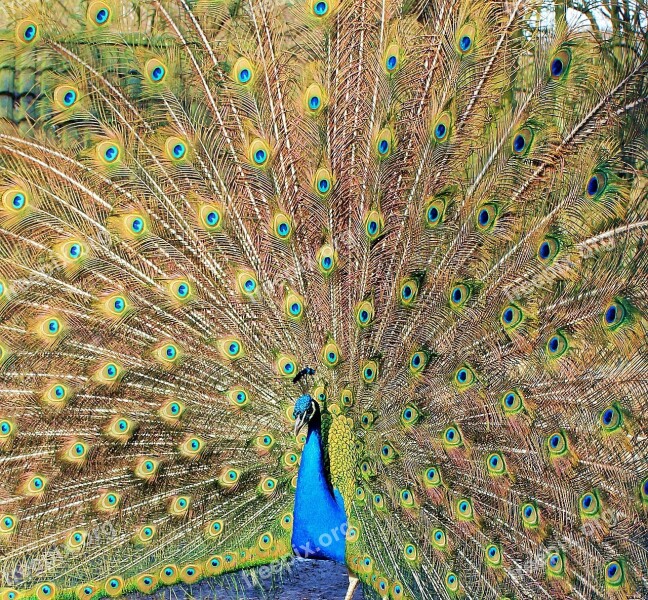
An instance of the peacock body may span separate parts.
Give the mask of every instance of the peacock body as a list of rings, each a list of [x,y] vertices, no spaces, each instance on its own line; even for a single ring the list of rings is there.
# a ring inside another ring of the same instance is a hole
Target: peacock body
[[[617,22],[607,36],[561,18],[547,28],[534,1],[427,0],[140,0],[46,0],[3,6],[7,33],[0,41],[0,494],[1,600],[113,597],[268,564],[294,553],[346,563],[351,575],[349,599],[358,579],[369,597],[418,600],[438,598],[639,598],[648,596],[648,454],[647,237],[648,82],[645,7],[638,3],[634,29]]]

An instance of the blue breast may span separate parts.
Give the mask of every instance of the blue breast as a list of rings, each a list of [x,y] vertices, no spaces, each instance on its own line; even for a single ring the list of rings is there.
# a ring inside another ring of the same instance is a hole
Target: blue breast
[[[330,560],[345,564],[345,557],[347,520],[342,497],[338,489],[334,490],[326,477],[321,439],[321,423],[317,414],[317,418],[311,421],[305,446],[302,455],[298,476],[294,510],[294,521],[292,539],[292,544],[295,554],[306,558]]]

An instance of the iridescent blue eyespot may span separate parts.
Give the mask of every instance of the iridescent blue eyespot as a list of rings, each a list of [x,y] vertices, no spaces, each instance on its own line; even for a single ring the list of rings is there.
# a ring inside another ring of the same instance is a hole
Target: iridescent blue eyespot
[[[73,105],[76,102],[77,96],[76,92],[74,90],[70,90],[65,93],[65,94],[63,98],[63,102],[64,106],[69,107]]]
[[[540,246],[538,253],[539,257],[544,260],[546,260],[550,257],[551,249],[549,243],[545,240]]]
[[[518,134],[515,138],[513,143],[513,147],[515,151],[515,152],[520,153],[524,148],[526,143],[524,137],[520,134]]]
[[[159,65],[155,67],[154,68],[151,73],[151,77],[153,81],[158,82],[162,80],[164,78],[165,74],[165,68],[160,65]]]
[[[551,65],[551,73],[553,77],[559,77],[563,73],[564,69],[564,65],[562,61],[558,56],[552,60]]]
[[[118,157],[119,153],[119,151],[117,147],[113,145],[110,145],[104,152],[104,157],[106,161],[110,163],[115,161]]]
[[[74,259],[78,258],[81,254],[81,248],[80,244],[76,243],[73,243],[69,248],[69,256]]]
[[[30,25],[25,28],[23,35],[25,41],[31,41],[35,38],[37,30],[35,26],[34,25]]]
[[[396,67],[398,62],[398,59],[396,55],[391,55],[387,58],[386,65],[386,66],[389,71],[393,71]]]
[[[183,283],[180,283],[177,288],[177,292],[178,296],[182,297],[186,297],[187,296],[189,292],[189,288],[187,284]]]
[[[240,82],[244,84],[250,81],[251,77],[251,72],[248,68],[243,68],[239,73],[238,78]]]
[[[444,138],[446,134],[447,130],[447,129],[446,125],[442,123],[438,123],[435,129],[435,137],[440,140]]]
[[[207,223],[212,227],[217,225],[220,218],[217,212],[216,211],[212,211],[207,214],[206,219]]]
[[[132,229],[135,233],[139,233],[143,231],[144,225],[144,221],[140,218],[134,218],[131,224]]]
[[[466,369],[462,368],[457,373],[457,379],[460,383],[464,383],[467,381],[468,377],[468,373]]]
[[[309,100],[309,105],[310,109],[314,111],[318,109],[321,105],[321,101],[319,97],[315,95],[313,95]]]
[[[389,143],[388,141],[384,139],[380,141],[378,146],[378,150],[380,154],[384,155],[388,152],[389,148]]]
[[[329,190],[330,186],[330,182],[326,179],[321,179],[318,183],[318,188],[321,193],[325,193]]]
[[[459,44],[460,48],[463,52],[467,52],[469,50],[472,45],[472,42],[471,38],[467,35],[465,35],[460,38]]]
[[[317,16],[325,16],[328,11],[328,3],[322,0],[318,2],[317,2],[314,7],[314,11]]]
[[[128,425],[126,421],[122,419],[118,423],[118,427],[120,431],[124,431],[127,429]]]
[[[185,154],[186,152],[186,148],[184,144],[179,143],[173,146],[173,154],[174,158],[178,159],[182,158]]]
[[[114,301],[113,306],[115,311],[118,312],[122,312],[125,308],[125,303],[123,299],[121,298],[116,298]]]
[[[296,316],[300,314],[301,312],[301,308],[300,304],[295,302],[291,304],[290,309],[291,314]]]
[[[106,23],[109,17],[109,12],[107,9],[103,8],[96,12],[95,19],[96,23],[101,25]]]
[[[267,157],[267,152],[263,149],[258,149],[254,154],[254,159],[257,164],[262,164],[266,161]]]

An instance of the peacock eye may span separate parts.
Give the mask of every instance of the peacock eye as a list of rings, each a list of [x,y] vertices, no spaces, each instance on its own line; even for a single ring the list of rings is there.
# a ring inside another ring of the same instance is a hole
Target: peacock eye
[[[486,561],[490,567],[497,567],[501,565],[502,561],[502,557],[501,552],[499,548],[496,544],[489,544],[485,549],[485,555]]]
[[[384,223],[381,213],[375,210],[369,213],[365,218],[365,232],[370,241],[375,241],[383,233]]]
[[[157,84],[162,83],[165,79],[167,75],[167,70],[166,66],[163,62],[158,59],[153,58],[149,60],[146,64],[146,73],[149,79],[152,83]]]
[[[394,73],[400,65],[400,47],[396,44],[391,44],[387,49],[384,59],[384,65],[386,70],[388,74]]]
[[[379,159],[383,159],[388,157],[392,153],[393,139],[393,134],[390,128],[386,127],[381,130],[378,135],[376,139],[375,146],[377,154]]]
[[[361,367],[361,375],[364,382],[368,384],[375,382],[378,372],[378,364],[374,361],[368,361]]]
[[[498,206],[489,202],[481,207],[477,214],[476,224],[478,229],[485,232],[492,230],[495,224],[498,213]]]
[[[442,221],[445,209],[445,202],[440,199],[433,200],[429,201],[426,207],[425,212],[426,226],[429,228],[436,228]]]
[[[463,365],[455,372],[454,377],[454,382],[457,387],[460,391],[464,391],[473,385],[477,380],[476,376],[473,370],[467,365]]]
[[[245,86],[249,85],[253,80],[255,73],[252,63],[246,57],[240,57],[235,63],[232,71],[232,75],[236,83]]]
[[[558,253],[560,249],[559,243],[555,238],[547,237],[540,245],[538,249],[538,257],[540,261],[546,264],[550,264],[554,260]]]
[[[315,187],[316,191],[319,195],[324,197],[327,196],[332,189],[333,185],[332,176],[330,172],[327,168],[321,168],[316,171],[315,177]]]
[[[571,62],[571,54],[568,49],[564,49],[555,54],[550,61],[549,66],[550,74],[552,79],[557,80],[561,79],[568,72]]]
[[[510,330],[514,329],[522,322],[524,315],[521,309],[517,306],[513,304],[510,304],[503,309],[500,319],[505,329]]]
[[[495,452],[490,454],[487,458],[487,467],[489,474],[493,476],[497,476],[502,475],[506,473],[506,463],[504,458],[502,454],[498,452]]]
[[[623,564],[620,560],[613,560],[606,565],[605,570],[605,579],[606,585],[612,588],[617,588],[623,585],[625,578],[625,574]]]
[[[470,520],[473,518],[474,514],[472,502],[469,498],[462,498],[457,501],[456,506],[459,518],[463,520]]]
[[[111,11],[108,5],[107,5],[102,1],[97,1],[90,4],[88,11],[88,18],[94,25],[101,26],[105,25],[110,22],[111,15]]]
[[[547,446],[551,457],[555,457],[564,456],[568,451],[568,446],[567,439],[562,432],[557,432],[550,435],[547,440]]]
[[[606,174],[601,172],[602,173],[594,173],[590,178],[587,183],[586,188],[586,192],[589,197],[595,199],[599,197],[604,190],[607,184],[607,178]]]
[[[456,426],[450,426],[445,429],[443,436],[443,440],[444,444],[450,447],[456,447],[460,446],[463,442],[461,433]]]
[[[449,112],[445,111],[438,116],[433,129],[434,138],[437,143],[445,142],[448,138],[450,133],[451,127],[451,115]]]
[[[432,542],[434,546],[441,549],[445,547],[447,540],[445,532],[439,528],[435,528],[432,533]]]
[[[522,393],[518,390],[509,390],[502,395],[501,400],[502,407],[506,415],[514,415],[523,410],[524,406]]]
[[[408,306],[414,302],[418,294],[418,283],[413,279],[406,279],[401,283],[400,290],[400,300],[402,305]]]
[[[451,307],[456,309],[460,308],[465,305],[465,304],[472,295],[472,290],[468,285],[464,284],[458,284],[451,290],[450,295],[450,303]]]
[[[601,412],[600,417],[600,423],[603,429],[607,432],[613,432],[620,428],[622,424],[622,416],[621,412],[617,406],[611,405]]]
[[[579,509],[582,517],[595,517],[600,511],[600,501],[598,495],[595,491],[590,491],[582,495],[579,501]]]
[[[528,151],[530,147],[533,140],[533,132],[528,128],[523,128],[515,134],[513,138],[512,145],[512,149],[515,154],[520,156],[525,155]]]
[[[562,333],[558,332],[551,337],[546,344],[546,350],[548,354],[551,358],[557,358],[563,355],[568,350],[569,346],[567,339]]]
[[[324,0],[314,0],[312,3],[312,9],[315,16],[320,18],[326,16],[329,12],[330,8],[328,2]]]
[[[39,32],[39,28],[37,24],[33,21],[29,20],[19,22],[16,28],[16,37],[18,41],[24,44],[31,44],[37,40]]]
[[[474,48],[475,26],[469,23],[465,25],[461,28],[457,37],[457,47],[460,54],[463,55],[469,54]]]
[[[562,575],[564,571],[564,560],[560,553],[553,551],[555,552],[550,552],[547,556],[546,563],[548,571],[552,574],[558,576]]]

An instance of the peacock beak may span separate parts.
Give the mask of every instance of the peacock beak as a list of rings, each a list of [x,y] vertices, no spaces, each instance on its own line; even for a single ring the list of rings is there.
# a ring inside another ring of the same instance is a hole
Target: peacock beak
[[[309,420],[309,415],[307,411],[298,415],[295,422],[294,429],[294,435],[296,438],[300,431]]]

